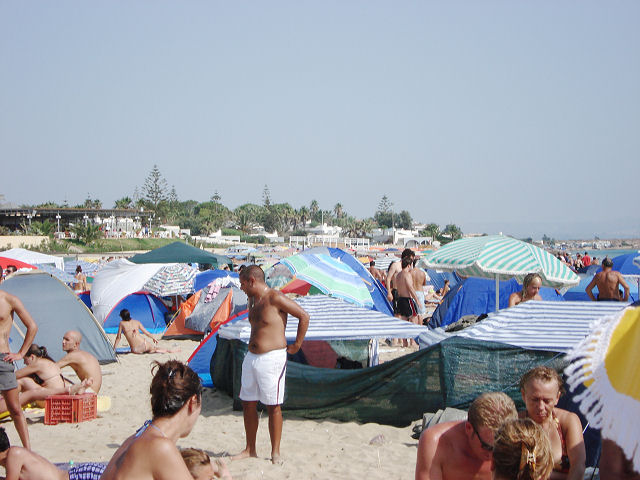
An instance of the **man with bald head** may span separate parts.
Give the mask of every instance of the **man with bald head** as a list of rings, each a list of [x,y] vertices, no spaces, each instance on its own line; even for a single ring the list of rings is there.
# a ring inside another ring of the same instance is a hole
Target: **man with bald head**
[[[100,391],[102,380],[102,374],[98,360],[91,354],[85,351],[79,349],[82,338],[81,332],[71,330],[65,333],[62,342],[62,349],[67,353],[64,357],[56,363],[61,369],[67,365],[73,369],[81,381],[89,378],[93,379],[93,383],[90,388],[96,393]]]

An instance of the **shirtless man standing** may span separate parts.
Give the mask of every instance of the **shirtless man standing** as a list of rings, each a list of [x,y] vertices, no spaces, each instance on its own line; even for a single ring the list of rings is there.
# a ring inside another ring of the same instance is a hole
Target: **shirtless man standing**
[[[417,261],[414,258],[413,265],[413,269],[411,270],[411,274],[413,281],[413,288],[416,294],[417,298],[417,307],[419,318],[419,324],[421,323],[426,313],[425,297],[424,288],[427,282],[427,277],[425,272],[420,268],[416,268]]]
[[[153,353],[174,353],[176,350],[171,350],[161,349],[157,347],[158,340],[153,337],[144,327],[139,321],[131,318],[130,313],[127,309],[122,309],[119,314],[122,320],[119,324],[118,330],[113,348],[115,350],[121,338],[121,334],[123,333],[129,344],[132,353],[136,354]],[[147,340],[140,335],[141,332],[152,340],[152,344],[147,343]]]
[[[629,297],[629,287],[621,274],[617,271],[612,270],[613,263],[609,258],[605,258],[602,262],[602,271],[597,272],[585,290],[588,295],[593,301],[628,301]],[[597,300],[591,292],[596,285],[598,288],[598,296]],[[619,290],[619,286],[624,287],[624,296],[620,299]]]
[[[37,332],[37,325],[20,300],[16,296],[0,290],[0,350],[2,357],[0,361],[0,388],[8,410],[24,447],[30,450],[30,441],[26,421],[20,404],[18,388],[15,372],[14,362],[23,359],[34,339]],[[13,322],[13,315],[15,311],[27,330],[21,347],[17,353],[10,353],[9,346],[9,338]]]
[[[413,261],[410,256],[406,256],[401,261],[402,270],[397,274],[394,282],[396,286],[398,296],[396,312],[395,316],[414,323],[418,323],[419,316],[418,315],[417,303],[419,300],[413,287],[412,267]],[[408,343],[406,339],[403,339],[403,346],[415,346],[417,345],[412,338]]]
[[[249,319],[251,330],[248,351],[243,362],[240,398],[243,403],[243,414],[246,437],[246,447],[242,452],[235,456],[234,460],[257,456],[256,447],[256,439],[258,424],[257,401],[263,403],[267,408],[269,420],[269,431],[272,449],[271,454],[272,463],[280,463],[280,443],[283,423],[281,408],[284,399],[287,353],[294,354],[300,349],[309,324],[309,314],[296,303],[277,290],[273,290],[266,285],[264,273],[260,267],[251,264],[240,273],[240,286],[249,298]],[[296,339],[293,344],[287,345],[285,331],[288,315],[292,315],[299,320]]]
[[[374,279],[375,279],[382,283],[384,279],[381,271],[375,267],[375,261],[371,260],[373,261],[370,261],[369,271]]]
[[[396,289],[395,285],[394,280],[395,275],[399,273],[402,269],[401,260],[391,263],[388,269],[386,277],[385,284],[387,291],[387,297],[390,302],[392,302],[394,309],[394,314],[396,306],[395,304],[396,296],[395,298],[392,291]],[[401,259],[407,257],[411,257],[412,262],[415,257],[415,253],[410,249],[406,248],[408,249],[404,249],[401,255]]]
[[[97,359],[90,353],[79,349],[82,338],[81,332],[76,331],[69,331],[64,334],[62,341],[62,348],[67,354],[56,363],[60,369],[66,366],[71,367],[75,372],[81,381],[91,378],[93,382],[90,388],[97,394],[101,388],[102,378],[101,368]]]
[[[449,480],[474,479],[491,480],[492,476],[491,466],[494,434],[504,421],[519,418],[513,400],[502,392],[482,393],[469,407],[468,420],[446,422],[432,426],[422,433],[418,446],[415,480]]]

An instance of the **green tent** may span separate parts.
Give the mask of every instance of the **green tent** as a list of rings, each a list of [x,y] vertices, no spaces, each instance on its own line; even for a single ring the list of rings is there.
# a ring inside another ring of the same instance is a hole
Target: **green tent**
[[[179,241],[177,241],[168,245],[155,249],[143,254],[136,255],[129,259],[132,262],[137,264],[156,263],[189,263],[210,264],[215,268],[220,268],[224,265],[228,265],[232,268],[232,261],[226,256],[214,254]]]

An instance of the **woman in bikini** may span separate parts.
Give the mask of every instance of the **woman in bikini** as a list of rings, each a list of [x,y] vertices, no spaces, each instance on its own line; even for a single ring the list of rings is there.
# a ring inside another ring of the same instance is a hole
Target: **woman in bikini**
[[[585,467],[586,454],[581,422],[576,414],[556,407],[560,397],[564,392],[562,379],[554,369],[543,366],[538,366],[529,371],[521,378],[520,385],[521,394],[527,410],[519,413],[521,418],[530,418],[544,429],[549,439],[554,463],[551,479],[563,479],[574,480],[583,478]]]
[[[494,436],[492,467],[493,475],[493,480],[544,480],[548,479],[553,467],[553,462],[549,440],[542,428],[529,418],[525,419],[508,420],[503,423]]]
[[[170,360],[165,363],[155,362],[150,390],[151,394],[151,405],[153,418],[145,423],[136,433],[128,438],[115,453],[107,466],[101,479],[106,480],[134,479],[141,480],[192,480],[192,477],[176,445],[178,439],[188,436],[200,415],[202,386],[198,375],[188,366],[177,360]]]
[[[508,306],[511,307],[529,300],[542,300],[542,297],[538,294],[542,285],[542,279],[540,275],[536,273],[529,273],[523,278],[523,289],[519,292],[512,293],[509,298]]]
[[[18,381],[19,395],[21,405],[43,401],[50,395],[63,394],[73,394],[84,393],[85,389],[92,385],[93,381],[90,377],[78,385],[74,385],[62,376],[60,369],[48,354],[46,347],[32,344],[24,358],[25,367],[16,371],[16,377]],[[7,411],[4,399],[0,399],[0,411]]]

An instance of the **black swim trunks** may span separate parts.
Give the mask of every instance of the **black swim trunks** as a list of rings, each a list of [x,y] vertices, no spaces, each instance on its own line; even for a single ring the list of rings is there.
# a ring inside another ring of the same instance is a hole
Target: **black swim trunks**
[[[597,301],[610,302],[618,302],[622,301],[621,299],[611,298],[602,298],[598,296]]]
[[[409,318],[418,315],[417,307],[413,298],[409,297],[398,297],[397,301],[397,305],[396,314]]]
[[[2,360],[2,357],[0,357],[0,391],[5,391],[14,389],[18,386],[15,373],[15,367],[13,363]],[[0,353],[3,357],[7,353]]]

